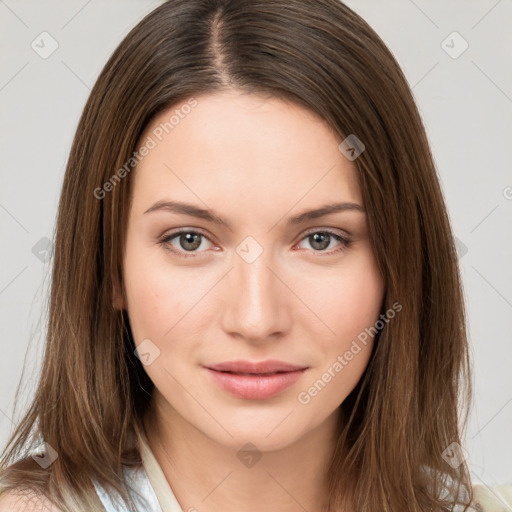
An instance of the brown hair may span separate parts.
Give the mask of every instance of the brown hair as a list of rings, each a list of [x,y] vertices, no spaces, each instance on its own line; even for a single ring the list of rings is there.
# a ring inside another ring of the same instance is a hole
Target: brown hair
[[[111,485],[130,503],[122,475],[123,467],[141,464],[134,436],[148,405],[153,385],[135,354],[127,314],[113,309],[112,281],[122,282],[122,259],[132,180],[129,171],[112,182],[115,172],[131,159],[147,124],[159,113],[181,101],[230,88],[298,103],[319,114],[342,139],[354,133],[366,149],[356,160],[373,247],[386,287],[383,312],[398,301],[404,309],[378,333],[369,364],[357,386],[340,407],[339,433],[329,470],[328,511],[340,510],[352,494],[355,508],[366,512],[448,510],[461,489],[468,490],[464,503],[471,499],[471,482],[465,463],[453,468],[442,455],[449,445],[461,442],[472,394],[463,295],[455,248],[447,211],[424,128],[407,81],[390,51],[367,23],[339,0],[169,0],[147,15],[121,42],[98,77],[79,122],[66,169],[57,218],[47,340],[41,376],[32,404],[7,445],[0,474],[4,491],[27,485],[50,497],[63,510],[101,510],[90,478],[105,486]],[[43,440],[53,447],[59,456],[48,469],[41,468],[23,449]],[[442,485],[453,485],[451,497],[442,499]]]

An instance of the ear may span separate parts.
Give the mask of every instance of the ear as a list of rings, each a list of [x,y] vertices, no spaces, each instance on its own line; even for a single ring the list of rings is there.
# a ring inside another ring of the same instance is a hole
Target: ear
[[[114,277],[112,282],[113,288],[113,305],[114,309],[119,310],[126,309],[126,302],[123,291],[117,278],[118,277]]]

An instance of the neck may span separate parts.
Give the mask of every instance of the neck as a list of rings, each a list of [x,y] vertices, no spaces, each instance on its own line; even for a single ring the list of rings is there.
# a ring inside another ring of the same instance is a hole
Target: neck
[[[218,443],[189,423],[169,405],[162,406],[163,397],[158,398],[159,393],[154,393],[151,406],[144,419],[146,433],[150,447],[183,511],[218,512],[229,510],[243,510],[247,512],[321,512],[325,506],[327,493],[326,482],[326,473],[334,445],[336,426],[336,414],[332,415],[323,423],[296,441],[280,449],[262,452],[244,453]]]

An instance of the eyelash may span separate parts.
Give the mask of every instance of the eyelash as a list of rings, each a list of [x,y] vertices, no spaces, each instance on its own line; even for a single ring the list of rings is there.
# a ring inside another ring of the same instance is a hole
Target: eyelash
[[[322,230],[317,229],[313,231],[308,232],[300,239],[299,243],[312,235],[320,233],[329,235],[342,244],[342,247],[328,252],[324,251],[312,251],[315,253],[315,257],[322,257],[339,253],[345,250],[350,246],[351,242],[348,238],[328,229]],[[205,238],[211,242],[207,236],[203,233],[193,229],[188,230],[182,230],[165,235],[159,242],[163,247],[180,257],[187,258],[194,258],[201,257],[192,252],[188,254],[186,252],[174,249],[170,244],[170,241],[183,234],[196,234]]]

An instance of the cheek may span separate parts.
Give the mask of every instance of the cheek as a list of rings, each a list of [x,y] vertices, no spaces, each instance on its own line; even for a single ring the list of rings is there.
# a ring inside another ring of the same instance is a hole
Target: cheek
[[[372,328],[379,318],[384,292],[382,278],[375,266],[371,257],[358,259],[358,263],[345,270],[337,269],[336,276],[330,276],[325,282],[329,287],[320,287],[318,281],[316,287],[309,284],[311,292],[309,296],[313,300],[316,311],[320,311],[322,323],[318,329],[316,352],[317,362],[315,371],[297,398],[300,404],[313,404],[319,415],[328,414],[341,404],[358,383],[368,364],[373,346]]]
[[[163,351],[168,352],[182,349],[184,345],[192,346],[190,341],[195,333],[201,331],[210,319],[204,306],[207,302],[204,297],[215,282],[211,275],[203,279],[197,269],[174,266],[170,264],[161,251],[157,251],[143,247],[127,247],[127,255],[125,259],[125,281],[130,323],[136,345],[148,337]]]
[[[331,309],[332,317],[335,324],[335,330],[341,335],[342,339],[346,339],[346,337],[355,338],[367,328],[373,325],[378,319],[382,304],[383,296],[383,290],[382,281],[379,275],[371,270],[369,270],[365,273],[355,274],[344,281],[343,290],[337,303],[338,311],[337,313]]]
[[[146,338],[152,339],[159,345],[166,332],[173,327],[179,317],[183,315],[183,282],[181,288],[177,288],[176,280],[168,269],[163,268],[161,262],[155,261],[146,249],[134,246],[127,246],[127,255],[124,262],[125,273],[124,277],[128,306],[128,312],[133,335],[136,344]]]
[[[378,320],[382,304],[384,292],[383,280],[375,264],[372,253],[358,253],[344,265],[326,273],[325,269],[317,275],[301,280],[300,295],[307,298],[306,302],[315,316],[306,315],[311,326],[312,321],[318,324],[316,328],[324,353],[342,349],[346,346],[350,346],[351,340]]]

